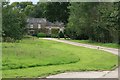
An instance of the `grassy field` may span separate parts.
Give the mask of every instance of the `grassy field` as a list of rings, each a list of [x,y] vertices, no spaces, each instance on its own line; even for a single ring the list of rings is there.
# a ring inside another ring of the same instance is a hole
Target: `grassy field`
[[[118,48],[116,49],[120,48],[120,45],[116,44],[118,43],[103,43],[95,42],[88,40],[76,40],[66,39],[69,41],[82,43],[94,45],[99,46],[107,47],[114,48]]]
[[[58,42],[51,41],[39,39],[34,39],[34,40],[30,38],[31,39],[25,39],[23,40],[19,43],[3,43],[3,47],[2,45],[3,51],[3,56],[2,54],[3,61],[2,59],[3,65],[2,72],[3,70],[3,78],[22,77],[44,77],[53,74],[69,71],[84,71],[103,70],[110,70],[114,69],[117,64],[118,60],[117,62],[118,57],[117,56],[110,53],[98,50],[75,46]]]

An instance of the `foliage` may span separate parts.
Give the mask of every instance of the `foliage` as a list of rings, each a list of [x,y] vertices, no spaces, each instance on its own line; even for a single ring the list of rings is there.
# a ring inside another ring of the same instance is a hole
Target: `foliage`
[[[118,18],[118,5],[117,7],[115,3],[99,3],[95,2],[97,3],[71,3],[71,4],[70,8],[69,6],[70,12],[69,22],[66,29],[67,33],[70,37],[70,38],[75,39],[88,39],[98,42],[105,42],[103,43],[110,42],[116,42],[117,44],[118,40],[118,24],[117,20],[118,22],[117,16]]]
[[[34,5],[34,7],[31,13],[30,17],[39,18],[45,17],[44,16],[45,8],[44,10],[45,3],[40,3],[36,5]],[[29,15],[28,14],[28,16],[29,16]]]
[[[37,37],[46,37],[46,34],[44,33],[39,33],[38,32]]]
[[[67,22],[69,15],[69,9],[67,7],[71,4],[68,2],[53,2],[55,3],[50,2],[48,4],[47,2],[46,9],[45,16],[49,21],[53,22],[58,21],[62,22],[66,24],[68,21]]]
[[[46,37],[50,38],[51,36],[51,34],[46,34]]]
[[[39,39],[35,38],[30,38],[32,39],[25,39],[23,40],[19,43],[3,43],[3,52],[4,54],[2,56],[3,60],[2,61],[3,68],[2,72],[3,78],[5,78],[10,77],[8,78],[21,77],[42,77],[49,76],[47,75],[59,73],[67,71],[83,71],[102,70],[110,70],[114,69],[115,65],[116,67],[118,63],[117,61],[118,57],[116,55],[110,54],[110,53],[98,50],[75,46],[63,43],[52,41]]]
[[[51,38],[58,38],[58,34],[51,34]]]
[[[39,32],[48,34],[49,33],[49,29],[45,28],[41,28],[39,31]]]
[[[33,2],[14,2],[11,4],[7,3],[9,2],[4,2],[2,8],[3,6],[3,12],[2,10],[3,14],[3,37],[8,37],[3,39],[6,41],[11,41],[11,40],[13,41],[22,39],[23,36],[25,32],[27,32],[25,28],[26,23],[25,23],[27,18],[29,17],[40,18],[46,18],[50,21],[52,22],[57,21],[58,21],[62,22],[67,23],[67,21],[69,14],[69,9],[67,8],[69,5],[69,3],[56,2],[54,3],[39,3],[39,2],[36,4],[31,3]],[[33,35],[36,35],[36,33],[40,32],[44,33],[49,34],[49,31],[46,29],[41,28],[43,29],[39,30],[36,30],[35,34]],[[56,30],[54,34],[54,30],[53,32],[54,38],[56,33],[57,36],[57,34]],[[10,40],[6,40],[4,39],[9,39],[7,38],[11,38]],[[53,11],[54,9],[54,13],[53,15]]]
[[[54,34],[58,35],[59,31],[59,29],[53,29],[52,27],[51,32],[53,34]]]
[[[51,29],[51,37],[54,38],[58,38],[59,30],[60,29]]]
[[[3,8],[3,37],[8,37],[14,39],[12,40],[17,40],[21,39],[25,31],[25,18],[31,17],[40,18],[46,18],[50,21],[53,22],[57,21],[62,22],[64,23],[66,28],[65,33],[65,35],[71,38],[72,39],[77,39],[81,40],[82,39],[86,40],[88,39],[93,41],[106,43],[109,42],[120,43],[120,36],[118,35],[120,32],[119,24],[120,18],[119,12],[120,12],[119,8],[120,4],[120,2],[108,3],[100,3],[96,2],[92,3],[91,2],[87,3],[81,3],[57,2],[51,3],[53,2],[46,3],[42,3],[38,2],[37,4],[33,4],[32,2],[15,2],[11,4],[7,3],[9,2],[4,2],[2,6]],[[41,30],[36,32],[36,33],[41,32],[48,34],[48,30],[42,29]],[[56,32],[55,33],[56,35]]]
[[[25,33],[25,29],[26,21],[24,13],[20,12],[20,10],[16,8],[16,10],[14,7],[14,9],[10,6],[7,4],[8,5],[3,5],[2,11],[3,17],[2,15],[3,22],[2,20],[3,31],[3,35],[2,35],[5,41],[8,41],[5,39],[11,38],[13,42],[14,41],[18,40],[22,39],[22,38]]]
[[[33,10],[34,10],[34,6],[32,5],[27,5],[25,9],[25,11],[24,11],[27,16],[32,16]]]
[[[34,4],[31,2],[13,2],[11,5],[9,4],[13,9],[19,9],[20,12],[25,12],[26,7],[28,6],[32,6]]]
[[[58,35],[59,35],[59,38],[64,38],[64,34],[61,30]]]
[[[58,21],[62,22],[67,23],[67,20],[69,16],[69,9],[66,7],[68,7],[70,3],[66,2],[65,3],[63,2],[58,2],[50,3],[52,2],[46,3],[42,3],[38,2],[37,4],[33,4],[32,2],[13,2],[11,5],[12,8],[16,8],[20,10],[21,12],[25,12],[26,16],[28,17],[32,17],[39,18],[44,17],[48,19],[49,21],[53,22]]]

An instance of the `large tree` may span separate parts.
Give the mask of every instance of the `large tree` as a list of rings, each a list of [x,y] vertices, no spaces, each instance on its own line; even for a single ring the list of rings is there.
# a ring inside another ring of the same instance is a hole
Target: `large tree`
[[[69,9],[67,8],[70,4],[67,2],[53,2],[55,3],[50,2],[48,3],[47,3],[46,7],[45,16],[48,20],[52,22],[57,21],[58,21],[62,22],[66,24],[68,21],[67,20],[69,16]]]
[[[29,5],[33,5],[33,3],[31,2],[13,2],[11,5],[12,8],[16,8],[22,10],[20,11],[24,11],[27,6]]]
[[[32,11],[31,9],[31,13],[30,17],[40,18],[44,18],[45,16],[46,7],[47,3],[36,3],[38,4],[34,5],[34,9]]]
[[[19,40],[23,37],[25,30],[24,32],[25,28],[26,21],[24,13],[19,10],[20,9],[14,8],[10,5],[6,4],[3,4],[2,13],[2,18],[3,22],[2,20],[3,32],[3,37],[6,41],[6,37],[8,40],[8,38],[12,40],[13,41]]]

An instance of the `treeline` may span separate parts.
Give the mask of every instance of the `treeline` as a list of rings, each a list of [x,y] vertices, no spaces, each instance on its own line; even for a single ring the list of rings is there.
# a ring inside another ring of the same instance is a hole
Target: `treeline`
[[[120,30],[119,27],[120,27],[119,24],[120,23],[119,18],[120,15],[119,11],[120,13],[119,7],[120,9],[120,4],[118,3],[104,3],[106,2],[101,3],[95,2],[97,3],[71,3],[71,6],[69,6],[70,12],[70,14],[66,30],[67,35],[71,38],[74,39],[88,39],[93,41],[106,43],[107,42],[114,42],[118,43],[119,41],[119,35],[118,35]]]
[[[27,32],[25,27],[26,25],[26,19],[29,17],[41,18],[45,18],[50,21],[53,22],[57,21],[64,22],[65,26],[66,30],[65,28],[64,34],[72,39],[83,39],[87,40],[88,39],[93,41],[106,43],[107,42],[111,42],[120,43],[119,33],[120,31],[120,25],[119,27],[120,21],[120,2],[110,3],[101,2],[103,3],[95,2],[83,3],[72,2],[74,3],[64,2],[53,2],[55,3],[50,2],[46,3],[42,3],[38,2],[37,4],[33,4],[32,2],[15,2],[11,4],[10,4],[7,2],[3,2],[2,7],[3,7],[2,11],[3,17],[2,15],[3,21],[3,37],[6,41],[6,38],[10,38],[14,41],[22,39],[23,37],[26,33]]]
[[[46,18],[50,21],[52,22],[56,21],[60,21],[66,23],[67,23],[67,20],[69,16],[69,9],[67,7],[71,4],[67,2],[53,2],[55,3],[51,2],[46,3],[44,2],[39,2],[36,4],[31,3],[33,2],[15,2],[10,5],[12,8],[20,8],[24,13],[27,17],[42,18]]]

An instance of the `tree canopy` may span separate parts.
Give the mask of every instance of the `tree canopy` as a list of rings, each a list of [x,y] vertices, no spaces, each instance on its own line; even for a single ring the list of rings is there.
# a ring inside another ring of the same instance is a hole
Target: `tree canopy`
[[[3,12],[2,17],[3,22],[2,20],[3,31],[1,32],[3,32],[3,36],[4,40],[8,40],[5,38],[10,38],[11,40],[9,41],[13,40],[11,41],[20,40],[23,36],[25,31],[25,27],[26,21],[24,13],[19,10],[21,9],[15,8],[14,8],[11,6],[5,3],[4,5],[3,3],[2,14]]]
[[[114,2],[108,3],[102,2],[104,3],[95,2],[91,2],[87,3],[83,2],[81,3],[76,2],[72,3],[68,2],[53,2],[55,3],[50,2],[46,3],[42,2],[38,2],[37,4],[33,4],[32,2],[15,2],[11,4],[7,3],[9,2],[4,2],[2,6],[3,8],[3,12],[2,10],[3,16],[3,33],[4,33],[3,37],[10,37],[16,40],[17,39],[21,39],[24,34],[25,30],[26,22],[26,18],[30,17],[39,18],[45,18],[49,21],[54,22],[58,21],[64,23],[66,28],[64,33],[70,37],[72,39],[87,39],[98,42],[105,42],[103,43],[109,42],[113,42],[120,43],[120,36],[117,34],[120,33],[120,26],[119,28],[120,22],[120,12],[119,8],[120,6],[120,2]]]
[[[118,7],[116,3],[71,3],[71,6],[69,8],[70,10],[70,14],[68,22],[67,30],[66,30],[72,39],[88,39],[99,42],[118,42],[118,26],[119,28],[118,21],[118,11],[119,11]]]

